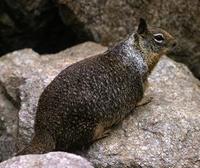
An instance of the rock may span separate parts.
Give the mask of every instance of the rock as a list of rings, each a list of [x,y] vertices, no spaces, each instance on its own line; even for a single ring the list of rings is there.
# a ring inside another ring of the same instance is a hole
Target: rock
[[[8,159],[8,157],[12,155],[13,152],[15,152],[15,145],[17,133],[17,117],[18,119],[17,113],[19,109],[16,108],[12,103],[9,98],[10,97],[6,97],[6,91],[1,85],[1,81],[0,83],[0,162],[4,160]]]
[[[93,166],[85,159],[81,157],[76,155],[63,152],[52,152],[50,153],[49,153],[41,155],[28,155],[16,157],[13,158],[3,162],[4,163],[0,163],[0,168],[18,168],[16,167],[25,168],[93,168]]]
[[[63,22],[67,25],[76,25],[77,20],[83,24],[85,29],[88,34],[92,35],[95,41],[105,45],[107,45],[122,39],[133,31],[136,27],[138,23],[139,18],[142,17],[146,18],[151,25],[159,26],[166,29],[173,34],[178,39],[179,45],[177,49],[173,58],[184,63],[189,66],[189,67],[200,80],[200,28],[199,30],[200,22],[200,1],[198,0],[189,1],[179,0],[168,1],[156,0],[149,1],[145,0],[101,0],[89,0],[91,1],[83,0],[57,0],[58,5],[60,8],[60,12]]]
[[[128,117],[111,132],[111,135],[93,144],[88,151],[84,151],[81,155],[87,158],[96,167],[103,168],[114,167],[112,168],[135,167],[141,167],[145,168],[150,167],[154,168],[161,167],[171,167],[180,168],[185,167],[190,168],[196,168],[200,167],[200,115],[199,111],[200,107],[200,83],[183,64],[176,63],[167,57],[163,57],[154,70],[149,79],[150,85],[145,94],[154,98],[149,104],[139,107]],[[18,144],[20,149],[29,142],[33,131],[34,118],[38,99],[42,91],[55,76],[63,69],[69,65],[77,61],[92,55],[100,53],[107,49],[94,43],[88,42],[71,48],[54,55],[40,56],[31,50],[28,49],[14,52],[6,55],[0,59],[0,82],[14,102],[20,106],[18,136],[19,140]],[[17,84],[13,81],[18,81]]]

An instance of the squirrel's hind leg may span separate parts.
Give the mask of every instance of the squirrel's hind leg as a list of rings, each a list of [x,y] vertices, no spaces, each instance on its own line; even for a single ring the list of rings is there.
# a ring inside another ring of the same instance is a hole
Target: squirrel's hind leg
[[[104,138],[110,135],[111,129],[112,128],[108,128],[106,129],[102,123],[100,124],[98,124],[95,128],[93,136],[93,142]]]
[[[23,149],[19,151],[14,155],[16,156],[20,155],[35,154],[41,154],[49,152],[54,150],[55,148],[55,143],[52,137],[47,133],[43,133],[45,132],[38,134],[37,134],[34,136],[30,144]]]

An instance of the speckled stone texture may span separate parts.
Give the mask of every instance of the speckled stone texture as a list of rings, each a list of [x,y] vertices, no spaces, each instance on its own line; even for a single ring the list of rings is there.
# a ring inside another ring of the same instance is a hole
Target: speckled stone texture
[[[167,57],[163,57],[154,70],[149,79],[150,83],[145,95],[154,98],[149,104],[139,107],[126,119],[112,131],[110,136],[99,141],[92,145],[88,151],[82,152],[82,156],[86,157],[95,167],[102,168],[122,168],[126,167],[159,168],[167,167],[182,168],[200,168],[200,115],[200,83],[184,65],[176,63]],[[29,142],[33,131],[34,118],[39,96],[44,88],[62,69],[73,63],[86,57],[100,53],[106,50],[106,48],[91,42],[87,42],[54,55],[40,56],[29,49],[14,52],[6,55],[0,59],[0,82],[2,87],[6,92],[5,97],[19,108],[19,124],[17,132],[17,136],[19,140],[17,144],[21,148]]]
[[[18,109],[14,106],[10,100],[6,95],[6,90],[4,90],[0,82],[0,162],[3,160],[7,159],[8,157],[12,155],[12,154],[15,150],[15,145],[17,133],[17,121]]]
[[[178,40],[179,46],[175,53],[176,55],[175,59],[183,62],[189,66],[189,67],[198,78],[200,78],[200,28],[200,1],[198,0],[187,1],[183,0],[172,0],[168,1],[158,0],[89,0],[56,0],[60,8],[60,13],[65,24],[67,25],[76,24],[75,20],[82,22],[86,30],[91,33],[95,41],[99,42],[103,44],[110,44],[123,38],[129,34],[137,27],[138,21],[140,17],[146,18],[151,25],[158,26],[163,28],[167,30],[175,36]]]
[[[79,156],[72,154],[61,152],[53,152],[42,155],[28,155],[16,157],[13,158],[3,162],[4,163],[0,163],[0,168],[93,168],[93,166],[85,159]]]

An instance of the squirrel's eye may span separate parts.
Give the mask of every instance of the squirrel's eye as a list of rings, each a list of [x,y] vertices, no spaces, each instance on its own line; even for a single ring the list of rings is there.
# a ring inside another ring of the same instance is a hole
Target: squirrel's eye
[[[154,34],[154,40],[158,43],[160,44],[164,42],[164,38],[163,34],[159,33],[158,34]]]

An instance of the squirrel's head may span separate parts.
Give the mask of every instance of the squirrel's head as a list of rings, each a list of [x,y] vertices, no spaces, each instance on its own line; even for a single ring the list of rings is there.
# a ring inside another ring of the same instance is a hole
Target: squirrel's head
[[[164,30],[160,28],[148,27],[145,20],[141,18],[139,23],[137,31],[135,34],[135,42],[137,47],[139,47],[138,49],[142,51],[144,56],[145,61],[146,61],[150,71],[151,71],[158,61],[161,56],[168,53],[170,51],[176,46],[176,41],[174,37]]]

